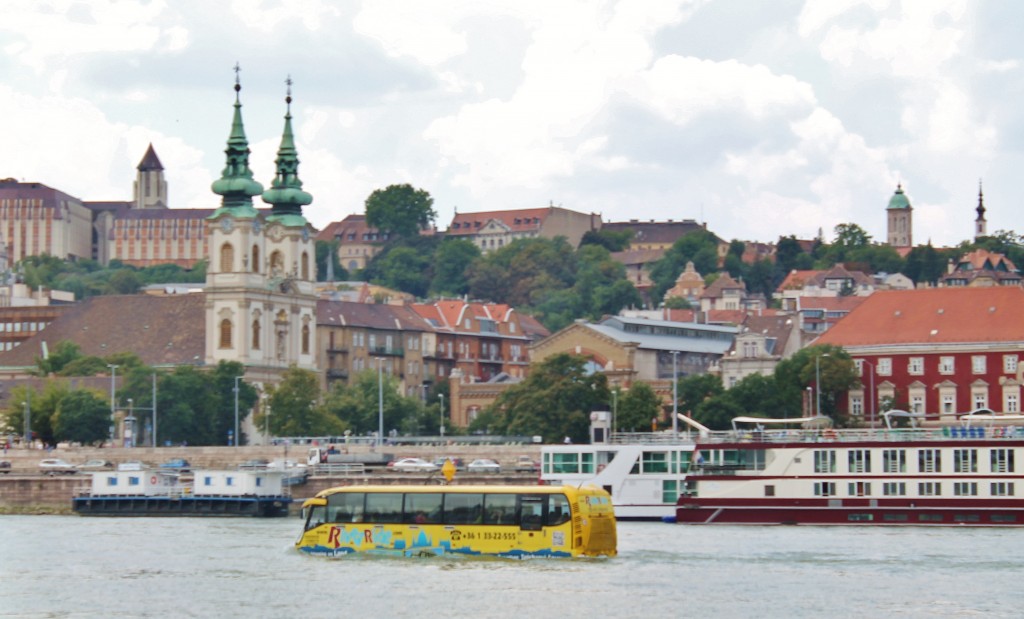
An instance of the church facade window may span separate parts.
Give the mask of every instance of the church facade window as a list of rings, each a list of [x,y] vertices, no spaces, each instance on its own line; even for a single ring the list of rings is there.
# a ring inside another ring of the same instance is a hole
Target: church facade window
[[[230,319],[223,319],[220,324],[219,337],[219,347],[222,349],[228,349],[232,348],[232,324]]]
[[[220,256],[220,260],[221,272],[233,272],[234,248],[230,243],[226,243],[221,247]]]

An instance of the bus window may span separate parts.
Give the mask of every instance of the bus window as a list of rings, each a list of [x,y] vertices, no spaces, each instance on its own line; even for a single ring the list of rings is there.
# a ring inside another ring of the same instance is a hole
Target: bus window
[[[402,518],[403,493],[368,493],[366,496],[366,503],[365,522],[372,523],[400,523]]]
[[[570,518],[570,508],[568,500],[566,496],[561,494],[548,495],[548,506],[547,517],[545,523],[547,525],[558,525],[567,522]]]
[[[440,524],[442,520],[442,493],[436,493],[421,494],[416,493],[405,494],[405,504],[403,516],[403,522],[411,524]]]
[[[315,505],[308,509],[309,511],[306,523],[306,530],[312,529],[324,523],[327,511],[326,505]]]
[[[474,493],[470,494],[453,493],[445,495],[444,504],[444,524],[473,524],[482,522],[483,504],[483,494]]]
[[[359,522],[363,520],[364,493],[353,493],[342,492],[333,494],[328,497],[328,522],[343,523]]]
[[[488,494],[485,498],[485,510],[484,523],[496,525],[511,525],[515,524],[515,516],[517,495],[513,494]]]
[[[544,497],[537,495],[523,495],[520,499],[520,525],[523,530],[540,530],[543,522],[543,517]]]

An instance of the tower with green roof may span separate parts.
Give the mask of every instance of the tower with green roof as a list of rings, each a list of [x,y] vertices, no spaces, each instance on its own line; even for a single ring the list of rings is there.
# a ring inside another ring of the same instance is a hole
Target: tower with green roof
[[[221,205],[208,219],[207,229],[210,254],[206,288],[207,301],[206,362],[213,365],[221,360],[240,361],[246,368],[245,377],[250,381],[276,383],[290,366],[316,370],[315,340],[316,276],[315,254],[310,225],[302,213],[302,207],[312,202],[312,196],[303,190],[298,175],[298,160],[291,123],[291,82],[289,78],[284,132],[276,161],[276,174],[268,190],[255,180],[249,165],[249,149],[241,116],[239,70],[236,64],[234,115],[225,153],[227,160],[220,179],[211,184],[213,192],[221,197]],[[256,209],[253,204],[254,196],[260,196],[271,208]]]
[[[903,190],[902,185],[899,184],[887,207],[887,242],[889,246],[896,248],[912,248],[912,213],[913,209],[909,200]]]

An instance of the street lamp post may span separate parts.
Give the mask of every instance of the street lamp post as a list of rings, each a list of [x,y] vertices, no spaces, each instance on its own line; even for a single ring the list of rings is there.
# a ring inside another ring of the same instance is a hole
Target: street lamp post
[[[874,385],[874,379],[875,373],[873,364],[867,360],[861,359],[860,363],[868,365],[869,371],[869,392],[868,397],[870,398],[871,408],[870,406],[871,426],[873,430],[876,425],[876,401]]]
[[[25,445],[30,449],[32,444],[31,421],[31,389],[26,390],[25,413],[25,425],[24,429],[25,435]]]
[[[677,359],[680,351],[672,351],[673,363],[673,400],[672,423],[673,435],[678,435],[678,376]]]
[[[439,396],[440,404],[439,408],[440,418],[440,436],[443,437],[445,433],[445,427],[444,423],[445,417],[444,398],[444,394],[440,392]]]
[[[611,433],[614,434],[616,430],[617,404],[618,388],[617,386],[612,392],[613,399],[613,403]]]
[[[383,358],[375,358],[378,366],[378,409],[379,425],[378,430],[377,445],[378,453],[382,447],[384,422],[383,424]]]
[[[234,379],[234,386],[233,390],[234,394],[234,437],[235,447],[240,446],[239,421],[239,385],[238,381],[245,377],[237,376]]]
[[[111,418],[110,433],[111,445],[113,446],[115,435],[115,416],[116,412],[115,391],[115,385],[116,369],[120,366],[113,364],[108,364],[107,366],[111,371],[111,384],[110,388],[111,404]]]
[[[816,395],[816,415],[821,417],[821,396],[820,373],[820,361],[821,357],[828,357],[830,353],[823,353],[815,357],[816,375],[815,387]]]
[[[127,431],[128,447],[135,447],[135,426],[134,422],[135,420],[133,412],[133,398],[127,398],[128,406],[129,410],[128,415],[125,420],[126,421]]]

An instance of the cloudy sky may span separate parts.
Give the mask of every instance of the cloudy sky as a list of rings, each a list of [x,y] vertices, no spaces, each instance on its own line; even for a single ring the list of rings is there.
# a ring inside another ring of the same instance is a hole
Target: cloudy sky
[[[1024,230],[1019,214],[1024,192],[1024,38],[1024,4],[1009,1],[791,0],[592,1],[508,0],[434,1],[198,0],[109,1],[5,0],[0,8],[0,121],[0,177],[42,182],[85,200],[129,200],[136,166],[150,142],[165,165],[172,208],[216,207],[209,185],[221,172],[232,110],[235,62],[240,62],[244,118],[257,180],[268,186],[283,122],[286,77],[291,75],[301,177],[315,200],[305,213],[317,228],[359,211],[370,192],[394,183],[410,183],[431,193],[443,229],[454,213],[554,205],[601,214],[605,221],[696,219],[725,239],[772,241],[789,233],[805,239],[849,221],[885,241],[885,206],[900,181],[914,205],[914,243],[954,244],[972,236],[979,179],[983,180],[989,230]]]

